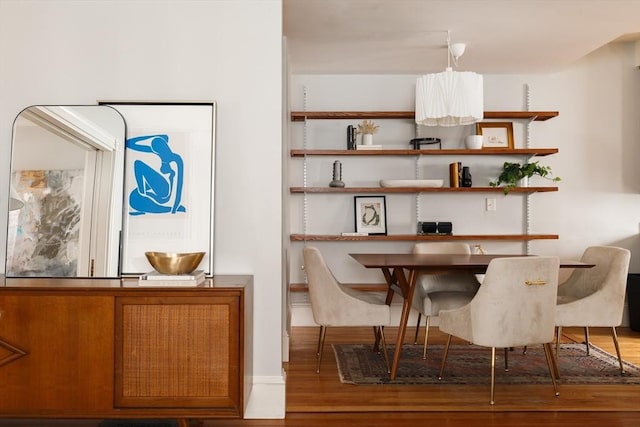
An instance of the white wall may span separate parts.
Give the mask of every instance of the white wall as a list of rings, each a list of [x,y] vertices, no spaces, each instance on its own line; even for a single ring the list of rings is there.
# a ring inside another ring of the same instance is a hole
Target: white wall
[[[535,233],[559,234],[559,240],[538,240],[530,243],[530,254],[554,254],[567,259],[578,259],[586,247],[592,245],[615,245],[632,250],[630,272],[640,272],[640,241],[638,237],[640,222],[640,147],[637,142],[640,138],[640,72],[635,66],[634,44],[611,44],[594,52],[566,70],[549,75],[487,75],[484,82],[485,110],[526,110],[525,84],[529,86],[529,110],[559,111],[559,117],[531,124],[530,143],[532,147],[559,147],[559,154],[537,159],[562,178],[558,192],[534,194],[531,198],[531,230]],[[292,110],[356,110],[414,110],[415,76],[296,75],[292,78],[290,90]],[[455,232],[462,234],[478,233],[523,232],[523,196],[496,194],[497,212],[485,212],[485,195],[443,195],[421,195],[420,212],[422,219],[452,220]],[[378,271],[367,271],[347,256],[347,252],[407,251],[412,243],[384,242],[312,242],[321,248],[338,279],[347,282],[384,282]],[[309,233],[330,234],[353,230],[353,200],[351,195],[308,195],[307,224]],[[379,178],[413,178],[414,170],[412,160],[343,158],[343,180],[349,185],[375,186]],[[442,178],[448,183],[446,163],[457,160],[471,165],[474,185],[486,186],[490,180],[495,179],[505,158],[495,158],[492,165],[472,158],[446,159],[437,157],[433,165],[421,170],[422,178]],[[346,148],[346,125],[360,121],[308,121],[306,132],[308,148]],[[415,195],[387,195],[389,233],[415,233]],[[407,147],[414,130],[411,125],[392,120],[379,120],[380,129],[375,142],[388,146]],[[308,186],[326,186],[331,179],[332,157],[312,157],[308,162]],[[473,132],[470,128],[459,130],[432,129],[427,136],[442,136],[445,149],[462,147],[462,135]],[[490,253],[519,252],[527,248],[524,243],[480,242]],[[290,212],[293,233],[303,230],[302,196],[293,197]],[[304,282],[300,268],[302,243],[293,243],[291,248],[292,282]],[[302,159],[289,159],[291,167],[290,185],[302,186]],[[304,124],[291,122],[291,148],[302,148]],[[525,145],[524,123],[514,123],[516,148]],[[304,324],[309,316],[296,319],[294,310],[294,324]]]
[[[217,146],[214,245],[214,274],[253,274],[255,287],[254,328],[254,385],[246,416],[256,418],[284,417],[284,379],[281,366],[282,294],[281,248],[282,90],[282,0],[240,0],[74,1],[70,0],[18,1],[0,0],[0,142],[0,170],[8,171],[12,120],[24,107],[36,104],[95,104],[98,100],[197,101],[217,101]],[[8,176],[0,175],[0,212],[6,212]],[[0,217],[0,242],[6,240],[6,213]],[[0,251],[0,260],[5,258],[4,242]]]

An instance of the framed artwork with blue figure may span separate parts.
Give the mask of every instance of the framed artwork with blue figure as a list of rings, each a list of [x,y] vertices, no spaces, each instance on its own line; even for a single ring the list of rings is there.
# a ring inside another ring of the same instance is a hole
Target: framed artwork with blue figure
[[[205,256],[198,268],[208,275],[213,274],[213,261],[215,132],[216,102],[182,103],[116,102],[100,101],[100,105],[108,105],[119,111],[124,118],[126,126],[123,231],[122,242],[121,275],[138,275],[153,270],[145,256],[145,252],[205,252]]]

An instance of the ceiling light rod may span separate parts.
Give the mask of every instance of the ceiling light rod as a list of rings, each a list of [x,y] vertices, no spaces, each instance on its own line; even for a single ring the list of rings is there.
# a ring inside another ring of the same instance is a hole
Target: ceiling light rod
[[[450,30],[447,30],[447,47],[448,53],[447,58],[447,68],[451,70],[450,60],[453,59],[454,66],[458,67],[458,60],[464,53],[466,46],[464,43],[457,43],[451,44],[450,34]]]

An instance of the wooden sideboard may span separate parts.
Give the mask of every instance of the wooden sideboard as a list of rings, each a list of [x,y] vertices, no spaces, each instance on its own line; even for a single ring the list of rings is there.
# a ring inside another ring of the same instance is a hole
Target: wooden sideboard
[[[188,426],[188,419],[227,418],[242,418],[252,379],[252,319],[253,277],[239,276],[215,276],[197,287],[139,287],[136,279],[84,279],[14,278],[0,279],[0,387],[3,396],[0,400],[0,418],[176,418],[181,426]]]

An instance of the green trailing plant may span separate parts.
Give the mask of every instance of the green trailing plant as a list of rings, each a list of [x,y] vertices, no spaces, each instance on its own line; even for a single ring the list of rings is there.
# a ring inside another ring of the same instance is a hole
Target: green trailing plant
[[[503,170],[496,180],[489,183],[491,187],[497,187],[502,184],[506,184],[504,188],[504,195],[508,194],[510,190],[514,188],[521,179],[530,178],[535,175],[548,179],[554,182],[560,181],[561,177],[552,177],[551,166],[543,166],[536,162],[528,162],[523,164],[517,163],[505,162],[503,165]]]

